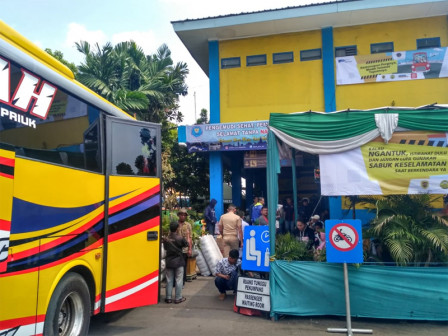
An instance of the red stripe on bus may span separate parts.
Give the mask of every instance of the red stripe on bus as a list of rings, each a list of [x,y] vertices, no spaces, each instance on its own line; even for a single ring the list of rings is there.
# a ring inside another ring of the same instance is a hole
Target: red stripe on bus
[[[37,316],[31,316],[13,319],[8,320],[0,321],[0,330],[9,329],[19,326],[23,326],[28,325],[44,322],[45,318],[45,315],[39,315]]]
[[[0,230],[6,231],[10,231],[10,226],[11,222],[9,221],[4,220],[0,219]]]
[[[136,287],[141,284],[152,279],[153,278],[158,277],[158,270],[155,271],[141,278],[124,285],[110,290],[106,292],[106,299],[117,294],[119,294],[125,291],[133,288]]]
[[[137,234],[149,229],[153,228],[159,225],[160,223],[160,216],[151,219],[140,224],[134,226],[122,231],[120,231],[114,234],[109,235],[108,242],[112,242],[118,240]]]
[[[101,304],[100,306],[101,298],[101,294],[99,294],[95,297],[95,301],[94,305],[95,307],[98,303],[98,308],[94,309],[93,314],[94,315],[98,314],[100,311]]]
[[[13,175],[7,174],[0,172],[0,176],[7,178],[13,179],[15,177]]]
[[[35,254],[46,251],[59,245],[73,238],[73,236],[78,234],[83,233],[90,227],[96,223],[103,218],[103,213],[101,213],[82,226],[72,232],[69,233],[48,243],[20,252],[14,254],[14,260],[17,260],[28,257]]]
[[[14,167],[15,165],[15,159],[6,158],[4,157],[0,157],[0,164],[6,165],[7,166]]]
[[[157,304],[158,296],[158,283],[157,281],[140,290],[121,299],[106,305],[105,310],[107,312],[115,311],[125,309],[133,308],[153,304]]]
[[[126,201],[109,208],[109,213],[110,215],[122,210],[145,199],[156,194],[156,193],[160,192],[160,184],[158,184],[158,185],[154,187],[147,191],[143,192],[143,193],[132,198]]]

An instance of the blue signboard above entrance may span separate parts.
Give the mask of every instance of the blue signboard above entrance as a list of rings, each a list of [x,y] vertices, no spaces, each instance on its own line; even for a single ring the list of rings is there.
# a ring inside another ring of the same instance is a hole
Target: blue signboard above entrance
[[[361,220],[357,219],[354,220],[329,220],[325,221],[326,243],[326,252],[327,262],[340,263],[363,263],[362,234]]]
[[[264,272],[269,272],[270,243],[269,230],[269,226],[246,226],[243,234],[244,238],[243,247],[242,269],[246,270]]]
[[[218,151],[265,150],[267,146],[268,121],[250,121],[248,122],[209,124],[203,124],[190,126],[186,126],[186,143],[189,152]]]

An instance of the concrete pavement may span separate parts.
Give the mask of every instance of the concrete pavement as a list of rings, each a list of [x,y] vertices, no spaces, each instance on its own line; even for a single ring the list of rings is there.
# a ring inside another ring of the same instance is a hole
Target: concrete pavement
[[[90,335],[160,335],[187,336],[191,335],[204,336],[254,335],[259,336],[271,335],[282,336],[286,335],[309,336],[345,335],[346,334],[326,333],[327,328],[345,328],[345,317],[285,317],[274,322],[267,318],[246,316],[233,312],[233,295],[228,295],[224,301],[219,301],[217,291],[212,277],[198,277],[197,279],[186,283],[183,293],[187,300],[180,304],[164,304],[164,288],[161,289],[161,303],[155,306],[143,307],[121,312],[94,317],[91,322]],[[448,336],[448,323],[400,321],[394,320],[358,319],[352,319],[352,328],[363,329],[373,329],[373,334],[381,336],[388,335],[413,336],[417,335],[434,336]]]

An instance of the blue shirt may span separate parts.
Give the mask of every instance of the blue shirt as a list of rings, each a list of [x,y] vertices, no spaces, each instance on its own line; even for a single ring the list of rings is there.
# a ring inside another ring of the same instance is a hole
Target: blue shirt
[[[251,219],[253,224],[258,218],[259,218],[261,214],[261,210],[263,206],[261,203],[257,203],[252,209]]]

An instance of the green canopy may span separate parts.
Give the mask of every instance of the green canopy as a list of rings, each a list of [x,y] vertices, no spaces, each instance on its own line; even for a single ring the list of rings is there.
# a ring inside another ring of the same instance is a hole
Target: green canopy
[[[368,110],[350,110],[327,113],[309,111],[289,114],[275,113],[270,114],[269,127],[278,139],[292,148],[315,154],[330,154],[349,150],[360,146],[379,136],[390,135],[395,131],[413,130],[448,131],[448,105],[433,105],[420,108],[383,108]]]
[[[332,154],[347,151],[361,146],[381,136],[386,144],[395,132],[414,130],[423,130],[441,132],[448,132],[448,105],[431,105],[419,108],[399,108],[391,107],[368,110],[350,110],[327,113],[310,111],[306,112],[286,114],[278,113],[271,113],[269,123],[268,148],[267,156],[268,164],[267,174],[269,223],[271,223],[271,235],[274,236],[275,231],[274,227],[278,197],[278,175],[280,171],[278,162],[279,152],[285,152],[294,149],[314,154]],[[271,253],[275,255],[275,239],[271,239]]]

